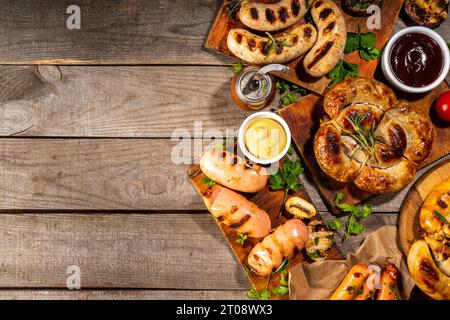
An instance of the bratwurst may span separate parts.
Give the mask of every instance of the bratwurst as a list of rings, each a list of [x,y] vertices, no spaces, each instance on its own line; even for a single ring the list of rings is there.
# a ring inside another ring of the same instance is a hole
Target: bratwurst
[[[268,179],[268,173],[266,169],[256,164],[251,165],[245,162],[245,160],[229,152],[215,149],[213,149],[203,154],[200,161],[200,168],[204,174],[213,180],[231,189],[238,191],[250,193],[258,192],[266,186]]]
[[[316,0],[312,5],[311,14],[315,23],[318,28],[318,40],[314,46],[304,59],[304,67],[307,73],[314,77],[321,77],[329,73],[343,57],[347,36],[346,23],[342,12],[338,6],[331,0]]]
[[[242,3],[238,15],[241,22],[249,28],[260,31],[277,31],[291,26],[304,17],[307,11],[306,4],[306,0],[282,0],[278,2],[269,4],[263,3],[257,3],[250,1]]]
[[[317,38],[317,30],[310,24],[302,24],[289,31],[273,37],[262,37],[254,34],[244,29],[236,28],[230,30],[227,37],[227,44],[230,51],[237,57],[251,64],[262,65],[277,63],[282,64],[293,60],[305,54],[314,44]]]
[[[266,212],[240,194],[224,187],[220,185],[214,185],[203,192],[202,196],[207,207],[211,213],[218,221],[223,223],[236,231],[247,235],[253,238],[261,238],[266,236],[271,231],[271,223],[270,218]]]
[[[308,229],[302,221],[298,219],[292,219],[287,221],[283,224],[276,228],[274,232],[267,236],[253,248],[248,257],[248,266],[257,274],[263,276],[267,276],[280,266],[285,258],[293,258],[295,249],[301,250],[305,247],[308,237]]]

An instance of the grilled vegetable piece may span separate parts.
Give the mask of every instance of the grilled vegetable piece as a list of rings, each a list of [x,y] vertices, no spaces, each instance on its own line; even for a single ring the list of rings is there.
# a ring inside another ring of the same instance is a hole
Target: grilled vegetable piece
[[[229,152],[215,149],[213,149],[204,153],[201,158],[200,165],[202,172],[212,180],[234,190],[244,192],[251,193],[258,192],[266,186],[268,179],[268,173],[266,169],[256,164],[251,165],[246,163],[245,160]]]
[[[306,246],[306,252],[311,259],[315,261],[324,261],[327,257],[327,252],[333,245],[333,240],[334,232],[327,229],[324,222],[320,220],[312,220],[307,227],[309,231],[308,236],[308,240]]]
[[[431,28],[436,27],[446,20],[448,17],[448,8],[449,0],[405,0],[405,8],[406,12],[411,19],[418,24],[427,27]]]
[[[287,32],[274,36],[261,37],[241,28],[235,28],[230,30],[227,37],[227,44],[230,51],[237,57],[249,63],[260,65],[276,63],[285,63],[293,60],[305,54],[314,44],[317,38],[317,30],[310,24],[302,24]]]
[[[243,2],[239,11],[238,16],[241,22],[249,28],[260,31],[277,31],[291,26],[305,16],[307,11],[306,4],[307,0],[282,0],[275,3],[260,3],[251,1]]]
[[[285,206],[286,210],[297,218],[300,219],[310,219],[316,215],[317,211],[313,204],[312,204],[305,200],[299,197],[290,197],[286,202]]]
[[[381,7],[382,3],[383,5],[383,0],[343,0],[342,4],[344,11],[352,15],[359,16],[370,16],[370,13],[367,12],[367,9],[372,5],[377,5]]]
[[[295,249],[302,250],[305,246],[308,236],[308,229],[302,221],[297,219],[291,219],[278,227],[253,248],[248,257],[248,266],[257,274],[263,276],[267,276],[280,266],[285,258],[291,259],[294,255]]]

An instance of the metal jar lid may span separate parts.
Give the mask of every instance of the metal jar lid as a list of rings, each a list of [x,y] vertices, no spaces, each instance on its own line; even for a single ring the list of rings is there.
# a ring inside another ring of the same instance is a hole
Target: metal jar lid
[[[235,90],[240,100],[251,106],[258,106],[265,102],[270,96],[274,87],[273,79],[268,72],[277,71],[288,72],[288,68],[282,65],[278,65],[274,64],[261,68],[254,66],[246,67],[236,79]]]

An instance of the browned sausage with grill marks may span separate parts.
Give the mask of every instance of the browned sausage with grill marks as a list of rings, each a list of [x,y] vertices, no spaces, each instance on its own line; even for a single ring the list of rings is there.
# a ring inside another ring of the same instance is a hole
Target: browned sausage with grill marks
[[[318,40],[309,53],[305,56],[304,63],[304,67],[307,73],[314,77],[321,77],[329,73],[343,57],[347,37],[346,24],[342,11],[332,0],[316,0],[312,5],[311,10],[311,14],[318,29]]]
[[[242,4],[238,14],[239,18],[243,24],[252,29],[260,31],[277,31],[291,26],[304,17],[307,11],[306,4],[306,0],[282,0],[273,4],[257,3],[249,1]]]

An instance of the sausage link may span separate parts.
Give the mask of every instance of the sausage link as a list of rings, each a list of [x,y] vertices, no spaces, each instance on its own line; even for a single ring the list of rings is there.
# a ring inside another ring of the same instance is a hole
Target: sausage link
[[[330,298],[330,300],[353,300],[361,288],[364,284],[368,277],[368,269],[367,265],[361,264],[355,264],[349,271],[344,279],[338,287]]]

